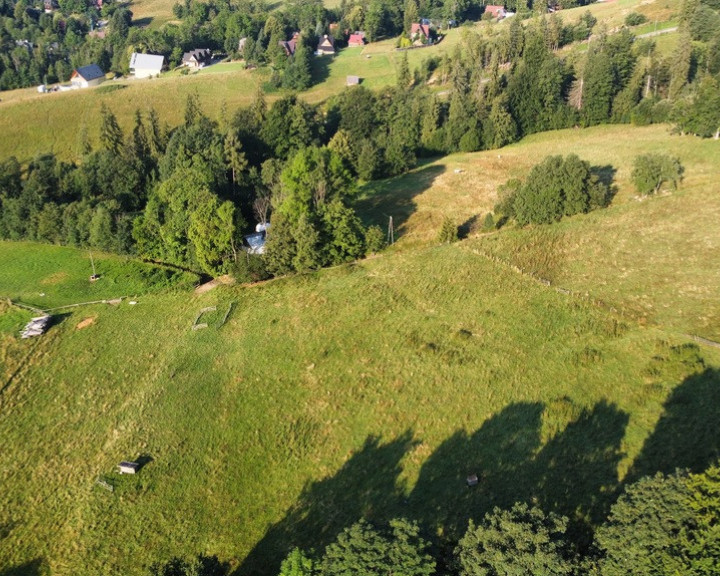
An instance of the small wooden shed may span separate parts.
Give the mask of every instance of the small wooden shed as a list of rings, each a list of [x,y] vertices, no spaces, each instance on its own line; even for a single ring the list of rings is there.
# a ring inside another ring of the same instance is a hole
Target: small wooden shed
[[[360,84],[361,80],[359,76],[349,75],[346,79],[346,85],[349,86],[355,86]]]

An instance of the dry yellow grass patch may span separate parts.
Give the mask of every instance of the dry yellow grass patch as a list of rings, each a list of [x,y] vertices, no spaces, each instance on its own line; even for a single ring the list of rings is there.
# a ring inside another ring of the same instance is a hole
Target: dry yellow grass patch
[[[40,283],[42,285],[55,285],[63,282],[68,279],[69,276],[67,272],[59,271],[48,276],[41,280]]]

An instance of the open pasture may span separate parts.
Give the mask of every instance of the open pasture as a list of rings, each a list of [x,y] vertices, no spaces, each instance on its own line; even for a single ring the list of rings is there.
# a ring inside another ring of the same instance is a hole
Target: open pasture
[[[381,256],[346,266],[250,286],[222,286],[202,295],[178,290],[144,295],[137,306],[91,306],[70,312],[41,339],[30,342],[3,335],[0,394],[0,430],[6,458],[0,473],[0,564],[40,575],[47,567],[60,576],[117,572],[141,575],[150,563],[176,555],[215,554],[232,565],[233,575],[274,574],[290,546],[321,547],[361,515],[380,522],[399,515],[419,520],[432,537],[453,539],[490,508],[526,499],[571,518],[573,539],[583,545],[627,479],[685,466],[700,471],[720,453],[720,351],[709,345],[687,348],[689,333],[717,339],[717,199],[709,191],[718,171],[711,142],[669,136],[664,127],[614,127],[540,135],[497,152],[452,156],[366,191],[365,217],[397,213],[399,242]],[[434,246],[434,232],[445,214],[468,219],[490,209],[496,183],[524,173],[547,154],[572,151],[600,166],[613,165],[618,192],[612,207],[547,227],[480,234],[456,245]],[[627,180],[634,153],[670,147],[682,158],[687,174],[681,190],[642,201],[636,200]],[[138,458],[146,464],[136,476],[117,476],[118,462]],[[26,271],[24,280],[33,290],[50,271]],[[201,310],[213,307],[205,329],[191,329]],[[482,479],[477,490],[467,490],[464,479],[475,472]],[[19,291],[0,275],[0,294]]]

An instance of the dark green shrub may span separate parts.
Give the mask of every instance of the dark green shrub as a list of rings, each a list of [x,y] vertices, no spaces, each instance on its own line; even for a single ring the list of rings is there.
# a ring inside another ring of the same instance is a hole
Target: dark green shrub
[[[372,254],[377,253],[384,249],[386,245],[385,235],[382,229],[379,226],[375,225],[370,227],[366,230],[365,237],[365,241],[367,253]]]
[[[637,26],[644,23],[648,20],[646,16],[642,14],[636,12],[632,12],[626,16],[625,21],[625,25],[630,27]]]

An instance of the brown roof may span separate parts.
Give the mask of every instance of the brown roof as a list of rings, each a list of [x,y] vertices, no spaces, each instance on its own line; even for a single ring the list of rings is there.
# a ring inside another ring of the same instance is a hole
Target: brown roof
[[[292,36],[291,40],[287,41],[279,41],[279,45],[284,48],[288,56],[293,55],[296,49],[298,39],[300,35],[299,32],[294,32],[293,36]]]
[[[411,27],[411,35],[415,35],[417,33],[422,33],[425,37],[430,38],[430,26],[428,25],[417,23],[413,23]]]

